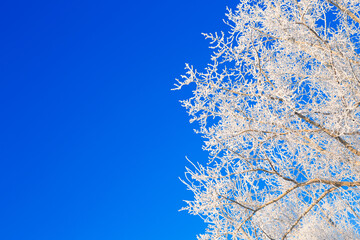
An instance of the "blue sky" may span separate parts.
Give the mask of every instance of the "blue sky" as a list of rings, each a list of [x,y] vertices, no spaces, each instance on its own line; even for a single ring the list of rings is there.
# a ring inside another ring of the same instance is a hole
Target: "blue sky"
[[[187,163],[185,155],[194,161],[206,161],[207,154],[201,150],[202,138],[194,134],[186,113],[177,101],[190,96],[190,88],[184,91],[170,91],[175,81],[184,71],[184,63],[188,62],[201,69],[208,61],[210,52],[207,42],[200,33],[224,30],[225,6],[235,7],[236,1],[208,1],[202,0],[158,1],[91,1],[14,1],[3,0],[0,4],[0,83],[0,192],[0,239],[15,240],[25,239],[30,240],[155,239],[195,239],[195,235],[203,232],[205,226],[200,218],[178,211],[184,204],[182,199],[191,199],[192,195],[179,180]]]

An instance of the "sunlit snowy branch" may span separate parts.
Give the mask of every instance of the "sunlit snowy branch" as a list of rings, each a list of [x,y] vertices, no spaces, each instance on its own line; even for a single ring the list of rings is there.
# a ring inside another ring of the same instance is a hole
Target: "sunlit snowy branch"
[[[228,11],[226,23],[230,29],[229,33],[203,34],[210,40],[213,51],[210,64],[202,71],[186,64],[186,74],[176,83],[175,90],[188,86],[193,89],[193,96],[181,102],[191,117],[190,121],[198,124],[196,131],[205,138],[204,149],[209,152],[209,161],[196,164],[187,169],[184,182],[194,194],[194,199],[189,201],[183,209],[201,217],[208,225],[205,233],[198,236],[198,240],[221,239],[360,239],[360,47],[360,2],[356,0],[240,0],[237,9]]]

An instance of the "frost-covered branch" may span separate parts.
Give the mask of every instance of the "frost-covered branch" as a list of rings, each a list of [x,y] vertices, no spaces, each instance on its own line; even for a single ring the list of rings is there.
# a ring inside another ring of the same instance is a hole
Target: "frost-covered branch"
[[[203,218],[208,225],[205,234],[199,235],[198,239],[329,239],[360,239],[360,208],[358,204],[360,200],[360,20],[360,2],[353,0],[240,0],[236,10],[229,10],[227,23],[230,28],[227,34],[205,34],[214,52],[209,65],[201,71],[190,65],[186,65],[187,72],[177,84],[176,90],[189,85],[193,92],[192,97],[181,102],[191,117],[190,121],[198,123],[196,131],[204,137],[204,150],[209,151],[209,161],[193,166],[195,170],[187,168],[185,185],[194,193],[194,199],[189,201],[184,209]]]

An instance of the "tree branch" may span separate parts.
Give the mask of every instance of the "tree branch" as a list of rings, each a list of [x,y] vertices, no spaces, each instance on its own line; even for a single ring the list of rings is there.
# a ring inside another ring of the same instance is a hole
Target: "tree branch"
[[[345,7],[339,4],[332,0],[327,0],[328,2],[337,8],[341,11],[348,15],[350,17],[356,22],[360,24],[360,19],[352,12]]]
[[[305,121],[318,128],[322,130],[330,136],[332,137],[341,143],[346,148],[353,153],[358,156],[360,156],[360,151],[359,151],[353,147],[345,140],[339,136],[336,135],[329,130],[319,124],[307,117],[295,111],[295,115],[296,115]]]
[[[282,239],[283,240],[287,237],[287,236],[298,224],[305,215],[316,205],[328,194],[338,188],[334,187],[333,187],[325,191],[317,200],[312,203],[309,207],[297,220],[290,228],[285,234]]]

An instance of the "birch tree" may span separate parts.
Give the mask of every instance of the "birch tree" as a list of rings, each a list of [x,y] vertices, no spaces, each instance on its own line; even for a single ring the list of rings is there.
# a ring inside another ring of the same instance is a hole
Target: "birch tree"
[[[230,29],[228,33],[204,34],[210,40],[213,51],[210,62],[204,70],[199,71],[186,64],[186,74],[177,83],[176,90],[190,84],[194,88],[192,97],[181,102],[191,117],[191,122],[198,122],[196,132],[204,137],[204,149],[209,152],[208,162],[194,164],[188,168],[183,181],[194,194],[194,199],[186,202],[184,209],[195,215],[199,215],[208,225],[204,233],[198,236],[198,240],[222,239],[360,239],[360,92],[360,0],[240,0],[236,10],[228,10],[226,23]]]

